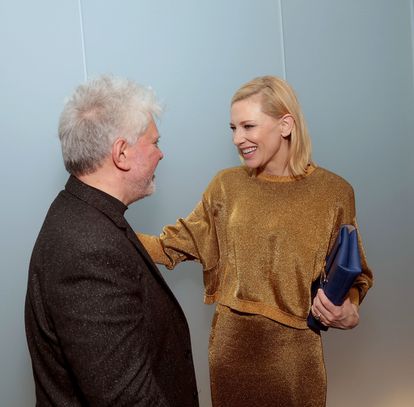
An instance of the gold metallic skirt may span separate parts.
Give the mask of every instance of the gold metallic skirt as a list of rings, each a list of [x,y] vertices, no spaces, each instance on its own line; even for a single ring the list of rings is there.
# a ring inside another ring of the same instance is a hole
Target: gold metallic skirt
[[[319,335],[310,330],[300,330],[283,325],[260,315],[253,315],[239,312],[218,304],[214,315],[210,340],[209,355],[212,401],[214,407],[323,407],[326,403],[326,375],[321,340]]]

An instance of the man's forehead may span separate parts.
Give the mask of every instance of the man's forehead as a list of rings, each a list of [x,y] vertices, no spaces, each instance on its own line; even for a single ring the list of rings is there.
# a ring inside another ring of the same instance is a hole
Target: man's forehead
[[[152,138],[158,138],[158,129],[156,124],[152,116],[145,131],[143,135],[142,135],[143,137]]]

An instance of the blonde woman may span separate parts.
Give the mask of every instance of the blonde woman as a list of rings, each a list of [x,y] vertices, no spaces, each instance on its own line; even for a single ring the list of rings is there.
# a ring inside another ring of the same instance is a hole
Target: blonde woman
[[[171,226],[166,226],[159,237],[138,235],[154,260],[172,270],[180,261],[195,260],[203,265],[205,289],[205,303],[217,303],[211,331],[209,354],[212,399],[214,407],[324,406],[326,398],[326,375],[320,334],[309,329],[306,320],[309,311],[325,325],[343,329],[354,328],[359,322],[358,307],[372,283],[372,274],[367,265],[361,242],[360,249],[363,272],[355,282],[342,306],[334,306],[320,290],[312,303],[311,284],[320,277],[324,262],[341,224],[356,224],[353,188],[344,179],[314,164],[311,159],[311,144],[301,109],[293,90],[286,82],[276,77],[263,76],[244,84],[235,94],[231,103],[231,127],[235,145],[245,165],[220,171],[208,186],[199,203],[190,215]]]

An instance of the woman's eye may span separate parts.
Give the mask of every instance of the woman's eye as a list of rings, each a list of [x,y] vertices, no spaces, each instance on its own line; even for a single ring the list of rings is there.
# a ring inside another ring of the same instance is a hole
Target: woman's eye
[[[251,124],[247,124],[243,126],[245,127],[244,128],[247,130],[255,127],[256,126]]]
[[[230,126],[231,131],[234,132],[236,128],[234,127],[236,126]]]

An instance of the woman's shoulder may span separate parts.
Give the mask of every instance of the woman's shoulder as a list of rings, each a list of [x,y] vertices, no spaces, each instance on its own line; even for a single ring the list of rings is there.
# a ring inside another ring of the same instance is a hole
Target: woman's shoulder
[[[233,183],[237,180],[249,179],[250,175],[250,171],[248,167],[242,166],[232,167],[223,169],[217,172],[213,178],[210,184],[224,184]]]
[[[216,174],[210,182],[205,192],[205,193],[210,194],[214,194],[219,193],[221,194],[234,188],[238,185],[240,186],[244,181],[250,177],[248,168],[244,166],[237,166],[223,169],[217,172]]]
[[[315,175],[317,175],[318,182],[321,182],[325,186],[331,188],[335,187],[344,190],[353,191],[353,187],[346,179],[339,175],[325,168],[317,166],[316,168]]]

